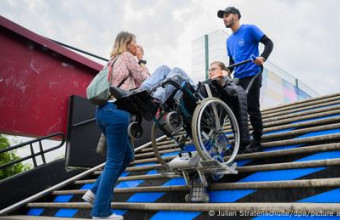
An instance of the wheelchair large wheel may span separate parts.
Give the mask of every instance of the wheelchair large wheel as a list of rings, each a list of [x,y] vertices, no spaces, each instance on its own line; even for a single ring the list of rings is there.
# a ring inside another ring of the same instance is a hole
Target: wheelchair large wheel
[[[215,160],[222,164],[231,164],[234,160],[238,152],[240,141],[240,136],[238,124],[236,118],[228,105],[221,100],[216,98],[207,98],[198,104],[194,112],[192,122],[192,133],[194,144],[200,156],[203,160]],[[231,126],[231,132],[226,133],[222,126],[228,122]]]

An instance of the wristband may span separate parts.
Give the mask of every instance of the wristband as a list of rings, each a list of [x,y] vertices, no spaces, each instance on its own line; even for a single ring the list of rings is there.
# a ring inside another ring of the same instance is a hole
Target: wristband
[[[144,64],[144,65],[148,62],[146,60],[142,60],[142,59],[138,61],[138,63],[139,65]]]

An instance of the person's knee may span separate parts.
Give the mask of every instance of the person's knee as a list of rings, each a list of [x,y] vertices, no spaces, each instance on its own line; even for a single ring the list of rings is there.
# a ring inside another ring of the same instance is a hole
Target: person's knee
[[[162,65],[158,67],[156,71],[160,71],[169,72],[171,71],[170,67],[169,67],[166,65]]]
[[[178,67],[174,67],[172,70],[172,72],[178,74],[182,75],[186,75],[186,73],[185,73],[183,69],[182,71],[182,69]]]

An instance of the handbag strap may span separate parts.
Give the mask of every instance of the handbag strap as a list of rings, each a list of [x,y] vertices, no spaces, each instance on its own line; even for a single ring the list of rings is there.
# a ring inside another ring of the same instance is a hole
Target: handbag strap
[[[112,70],[113,66],[116,61],[118,57],[117,55],[112,61],[111,65],[109,61],[108,65],[109,67],[108,80],[111,84],[112,82],[112,77],[113,79],[112,74]]]
[[[110,86],[111,86],[113,77],[112,76],[112,70],[113,66],[116,61],[118,57],[118,54],[113,60],[111,66],[109,63],[109,68],[108,81],[110,82]],[[124,84],[124,83],[130,76],[129,74],[125,79],[121,81],[117,87],[119,88],[120,86]]]

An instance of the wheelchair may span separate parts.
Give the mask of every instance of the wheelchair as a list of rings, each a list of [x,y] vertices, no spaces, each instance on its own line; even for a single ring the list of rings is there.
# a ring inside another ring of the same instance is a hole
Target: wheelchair
[[[142,119],[154,121],[151,133],[151,138],[153,150],[158,161],[163,166],[160,170],[162,175],[183,176],[190,189],[190,193],[185,198],[187,202],[209,202],[209,194],[205,191],[209,185],[205,174],[210,174],[214,180],[218,180],[226,174],[237,174],[236,167],[234,160],[238,152],[240,141],[240,136],[238,124],[235,116],[230,108],[225,102],[218,98],[212,96],[210,88],[207,84],[201,83],[196,88],[184,79],[179,76],[175,76],[160,83],[155,87],[150,90],[136,91],[124,91],[115,87],[111,87],[111,92],[117,99],[115,102],[118,108],[129,112],[135,116],[135,121],[131,122],[128,128],[129,135],[134,138],[140,138],[143,134],[143,129],[141,125]],[[168,157],[162,155],[156,141],[158,132],[164,133],[170,139],[174,140],[175,144],[172,149],[166,149],[169,151],[178,151],[178,156],[168,162]],[[153,103],[151,94],[159,87],[164,87],[167,86],[174,86],[175,90],[167,102],[158,107]],[[186,146],[186,142],[190,140],[194,143],[195,149],[191,149]]]
[[[185,180],[191,192],[184,199],[188,202],[209,202],[210,199],[207,190],[209,183],[207,176],[209,173],[213,181],[219,180],[226,174],[237,174],[235,158],[238,152],[240,145],[240,131],[237,119],[225,100],[220,100],[221,95],[225,97],[229,94],[220,94],[224,91],[215,80],[211,85],[204,83],[199,83],[197,87],[193,86],[179,75],[163,81],[153,88],[149,90],[124,91],[116,87],[111,87],[110,91],[113,96],[117,98],[116,103],[118,108],[129,112],[135,116],[135,121],[131,122],[128,128],[129,135],[133,138],[140,138],[143,134],[143,129],[141,123],[143,118],[149,121],[153,120],[151,135],[152,147],[158,162],[162,165],[159,170],[162,175],[169,176],[182,176]],[[158,106],[153,103],[151,94],[160,87],[165,87],[172,86],[175,88],[173,93],[164,104]],[[159,131],[175,142],[171,149],[168,145],[166,151],[162,151],[156,141]],[[231,68],[254,61],[256,57],[252,56],[250,59],[232,65],[226,68]],[[261,70],[253,79],[246,90],[248,92],[254,80],[263,71],[261,66]],[[175,158],[165,156],[172,152],[179,152]],[[190,148],[186,143],[191,140],[194,145],[194,149]]]

